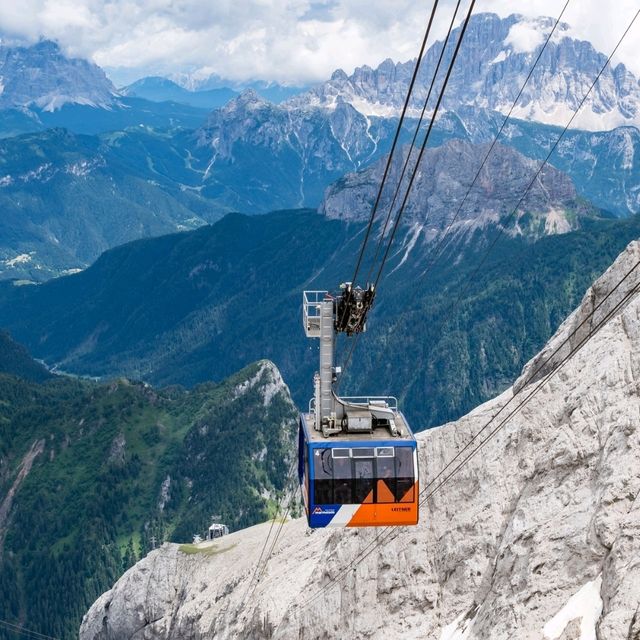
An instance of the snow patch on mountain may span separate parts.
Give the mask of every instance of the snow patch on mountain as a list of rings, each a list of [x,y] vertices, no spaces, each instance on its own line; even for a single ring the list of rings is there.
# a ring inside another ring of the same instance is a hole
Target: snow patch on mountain
[[[17,255],[13,258],[4,260],[2,262],[5,266],[10,268],[15,267],[22,264],[26,264],[32,261],[33,255],[35,255],[35,252],[30,252]]]
[[[457,111],[464,105],[508,113],[537,56],[555,23],[555,19],[549,17],[529,18],[515,14],[503,19],[492,13],[483,13],[472,16],[443,100],[443,109]],[[515,117],[561,126],[566,125],[579,106],[606,61],[606,56],[596,51],[590,43],[571,37],[571,27],[565,23],[559,23],[513,113]],[[289,100],[286,104],[292,107],[311,106],[334,109],[340,97],[364,114],[388,117],[400,115],[415,65],[415,60],[401,63],[385,60],[376,69],[366,66],[358,67],[350,77],[342,70],[336,71],[329,80]],[[640,126],[640,85],[637,78],[622,64],[607,66],[571,125],[574,129],[607,130],[624,125]],[[409,113],[415,115],[422,109],[443,42],[436,42],[426,52],[417,79],[409,106]],[[459,28],[454,31],[444,56],[445,65],[452,57],[454,47],[460,32]]]
[[[576,640],[596,640],[596,626],[603,609],[603,602],[601,597],[602,575],[599,575],[595,580],[587,582],[577,593],[573,595],[554,617],[543,628],[544,640],[558,640],[572,620],[580,620],[580,637]]]

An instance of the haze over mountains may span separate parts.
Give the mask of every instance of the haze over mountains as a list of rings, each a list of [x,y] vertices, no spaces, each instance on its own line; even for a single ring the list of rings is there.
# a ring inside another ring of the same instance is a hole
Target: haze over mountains
[[[0,277],[38,281],[89,265],[104,250],[126,241],[206,224],[233,210],[252,214],[293,207],[322,207],[328,186],[333,203],[349,201],[336,195],[345,173],[366,170],[389,150],[397,113],[413,63],[384,63],[377,69],[358,68],[350,78],[338,71],[330,81],[275,105],[250,89],[210,113],[192,104],[214,99],[213,94],[197,97],[167,80],[149,78],[134,84],[119,95],[99,68],[87,62],[65,58],[56,44],[42,42],[30,47],[3,47],[0,74],[4,78],[0,127],[9,136],[23,129],[37,133],[0,144],[0,193],[9,227],[0,233]],[[625,216],[640,210],[640,134],[634,125],[639,100],[638,81],[621,65],[605,71],[587,108],[588,127],[604,130],[596,133],[569,131],[550,162],[572,178],[577,194],[616,216]],[[517,16],[501,19],[490,13],[473,17],[449,91],[446,111],[438,120],[431,147],[456,137],[478,144],[491,139],[502,122],[505,106],[514,96],[536,50],[523,51],[517,33],[547,33],[550,19],[534,21]],[[530,121],[512,119],[500,141],[539,161],[559,134],[555,128],[536,121],[564,123],[605,59],[590,44],[569,38],[567,25],[562,25],[545,52],[516,113]],[[73,132],[101,134],[92,140],[36,131],[49,126],[65,126]],[[423,87],[440,47],[436,42],[427,52],[419,86]],[[151,101],[156,90],[191,104]],[[414,195],[415,219],[427,215]],[[25,88],[20,83],[21,74],[39,79]],[[131,208],[133,218],[123,225],[120,212]],[[64,156],[76,160],[63,160],[54,141],[64,140]],[[215,100],[224,100],[225,90],[214,87]],[[481,85],[471,87],[470,68]],[[411,130],[407,126],[400,140],[407,143]],[[359,198],[365,209],[371,198]],[[367,182],[367,173],[354,180]]]

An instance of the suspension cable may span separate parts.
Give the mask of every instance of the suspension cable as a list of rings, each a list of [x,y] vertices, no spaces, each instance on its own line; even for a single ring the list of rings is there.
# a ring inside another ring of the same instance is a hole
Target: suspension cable
[[[480,175],[482,170],[486,164],[488,159],[512,114],[521,96],[560,22],[569,4],[570,0],[566,0],[564,5],[536,58],[527,76],[511,106],[481,163],[472,181],[466,191],[463,198],[454,215],[447,224],[447,226],[437,244],[427,257],[428,261],[431,258],[426,270],[419,277],[426,277],[448,243],[451,237],[447,235],[452,226],[457,219],[460,213]]]
[[[467,455],[435,489],[423,496],[428,488],[457,460],[462,451],[454,457],[436,477],[427,484],[420,493],[420,507],[448,482],[451,477],[455,474],[506,424],[511,417],[527,404],[550,379],[611,319],[624,304],[640,291],[640,283],[634,286],[578,345],[572,348],[569,354],[548,374],[537,384],[533,391],[508,414],[471,453]],[[389,539],[397,536],[400,532],[396,530],[391,536],[376,539],[354,558],[338,575],[302,604],[297,611],[305,608],[331,586],[343,578],[350,569],[361,562],[378,546]],[[599,72],[558,139],[543,164],[547,162],[551,154],[568,128],[629,31],[640,13],[638,10]],[[541,370],[558,351],[576,334],[579,329],[587,320],[591,320],[597,310],[629,276],[640,264],[639,260],[634,265],[607,295],[591,312],[559,347],[541,364],[533,375]],[[498,411],[482,428],[462,450],[466,450],[493,421],[502,411]],[[516,206],[516,210],[534,181],[535,177]],[[527,386],[513,394],[510,402]],[[536,172],[536,176],[540,174],[541,168]],[[495,241],[490,249],[495,245]]]
[[[249,594],[252,595],[255,588],[251,589],[252,585],[256,584],[259,579],[260,566],[269,542],[276,521],[281,511],[286,493],[286,488],[290,485],[293,478],[296,465],[296,458],[294,457],[290,465],[285,482],[285,490],[278,500],[274,514],[265,540],[262,547],[258,560],[255,565],[253,573],[242,598],[242,608],[243,608]],[[266,565],[267,560],[264,561]]]
[[[428,141],[448,83],[456,61],[476,0],[471,0],[469,8],[463,24],[450,62],[426,133],[411,176],[404,197],[393,226],[391,235],[381,264],[374,285],[374,290],[376,289],[379,281],[393,241],[400,220],[415,178],[418,172],[419,165]],[[338,389],[347,368],[351,360],[360,333],[357,333],[352,343],[344,364],[342,368],[341,378],[338,382]]]
[[[57,640],[52,636],[41,633],[21,625],[0,619],[0,628],[3,628],[7,631],[30,638],[34,640]]]
[[[414,133],[400,176],[397,182],[395,191],[377,244],[376,250],[367,275],[366,281],[369,282],[380,252],[384,239],[404,178],[407,169],[412,155],[417,137],[420,130],[435,83],[453,28],[455,20],[462,0],[458,0],[452,17],[444,43],[441,49],[437,63],[421,113],[417,124]]]
[[[455,64],[456,59],[466,31],[476,0],[471,0],[469,9],[461,30],[451,62],[448,69],[426,133],[417,158],[415,166],[394,223],[389,241],[375,280],[375,288],[377,286],[382,274],[388,255],[405,208],[415,179],[419,172],[418,170],[439,110],[448,83]]]
[[[635,14],[611,53],[601,68],[567,123],[533,176],[522,195],[509,215],[500,225],[496,235],[482,257],[475,269],[467,279],[465,287],[449,310],[444,316],[448,316],[452,309],[456,308],[472,282],[484,264],[488,256],[503,235],[507,226],[515,216],[528,193],[537,180],[540,174],[569,128],[595,86],[625,37],[631,28],[640,13],[640,8]]]
[[[444,325],[445,321],[460,304],[464,295],[485,262],[488,256],[502,236],[506,227],[515,215],[527,194],[536,181],[541,172],[582,107],[624,39],[640,14],[639,9],[633,17],[614,48],[601,68],[565,126],[548,153],[538,168],[513,210],[502,225],[474,271],[466,280],[466,284],[457,298],[442,315],[443,319],[440,325],[439,330]],[[360,334],[356,334],[349,353],[342,370],[341,378],[343,378],[356,346]],[[379,271],[379,276],[384,266],[384,262]],[[519,92],[520,96],[524,88],[524,84]],[[510,112],[516,107],[515,101]],[[500,130],[504,128],[506,120]],[[562,15],[561,11],[558,21]],[[531,75],[533,68],[528,75]],[[390,245],[387,248],[387,254]]]
[[[382,180],[380,184],[364,238],[351,282],[355,284],[376,214],[391,164],[391,160],[396,148],[406,113],[407,112],[417,75],[423,60],[424,53],[439,1],[435,0],[433,5],[416,63],[409,86],[399,121],[397,126],[389,155],[385,167]]]
[[[290,487],[288,500],[286,509],[283,516],[280,520],[274,539],[265,558],[261,570],[257,564],[254,584],[250,594],[248,595],[253,596],[253,595],[266,572],[268,563],[274,552],[281,534],[290,512],[295,497],[297,492],[297,488],[295,485]],[[244,599],[243,601],[243,608],[244,606]]]
[[[376,215],[379,204],[386,182],[388,174],[403,125],[420,67],[422,63],[428,39],[438,6],[439,0],[434,0],[430,16],[410,82],[400,118],[397,125],[392,144],[386,163],[384,172],[370,216],[366,231],[361,247],[352,279],[353,287],[355,287],[358,274],[365,252]],[[340,324],[344,323],[349,308],[349,304],[352,293],[352,287],[347,292],[347,297],[346,302]]]

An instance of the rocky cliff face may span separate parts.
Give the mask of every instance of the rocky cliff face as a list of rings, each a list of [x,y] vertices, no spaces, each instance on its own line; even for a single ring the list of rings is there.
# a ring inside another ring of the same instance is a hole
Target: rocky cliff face
[[[555,21],[549,17],[531,19],[515,14],[503,19],[492,13],[480,13],[471,18],[443,103],[445,107],[454,110],[465,104],[507,113]],[[596,51],[590,43],[571,38],[569,24],[559,24],[519,102],[513,116],[563,126],[580,103],[607,57]],[[292,98],[288,104],[299,106],[304,104],[331,108],[341,99],[350,103],[363,113],[370,115],[398,115],[403,105],[416,61],[397,63],[387,59],[375,69],[365,66],[357,68],[350,77],[342,70],[335,71],[330,80],[304,94]],[[574,126],[581,129],[603,130],[626,124],[640,125],[640,87],[636,78],[620,63],[605,70]],[[428,49],[421,67],[410,107],[417,111],[422,108],[443,42],[437,42]],[[460,28],[454,32],[442,64],[449,64]]]
[[[511,214],[535,175],[540,163],[524,156],[510,147],[496,145],[465,201],[467,192],[489,148],[488,144],[472,144],[459,140],[454,140],[426,151],[415,179],[402,218],[402,225],[414,227],[415,243],[420,235],[428,241],[446,231],[457,212],[457,218],[449,231],[455,233],[499,223]],[[570,177],[547,164],[518,208],[514,224],[510,224],[510,233],[536,238],[542,235],[567,232],[579,227],[582,217],[594,215],[594,208],[578,199]],[[367,221],[371,213],[386,164],[386,158],[357,173],[350,173],[327,189],[320,212],[330,218]],[[383,220],[394,199],[395,187],[400,181],[402,169],[409,151],[407,146],[401,155],[396,154],[389,173],[388,184],[380,201],[378,219]],[[413,150],[394,208],[394,216],[399,207],[414,169],[418,151]]]
[[[205,188],[221,188],[238,183],[236,190],[246,191],[254,206],[264,207],[266,198],[271,209],[281,208],[285,202],[300,206],[321,200],[328,176],[338,177],[371,161],[387,149],[396,124],[393,120],[377,118],[370,119],[345,102],[339,101],[331,112],[317,108],[286,108],[272,104],[261,98],[254,90],[247,90],[224,107],[213,112],[205,125],[198,133],[198,146],[212,149],[211,161],[203,177]],[[269,199],[269,184],[278,178],[280,192]]]
[[[382,169],[371,166],[390,149],[398,118],[364,115],[341,96],[336,97],[335,108],[325,109],[304,104],[274,105],[260,98],[255,92],[247,91],[210,116],[205,126],[198,131],[196,156],[210,156],[199,178],[202,195],[218,198],[223,194],[228,207],[232,202],[237,209],[262,211],[293,206],[319,206],[329,183],[339,181],[331,189],[332,196],[343,187],[353,188],[351,178],[342,179],[345,173],[367,169],[372,172],[361,177],[374,190],[373,180],[382,176]],[[566,133],[552,156],[550,163],[571,176],[579,195],[616,215],[625,216],[640,210],[639,170],[640,166],[640,134],[635,127],[628,126],[609,131],[596,133],[574,130]],[[492,141],[504,119],[503,115],[490,110],[458,105],[455,114],[452,110],[439,117],[429,143],[437,146],[452,138],[478,144]],[[543,159],[560,134],[556,128],[512,118],[499,141],[530,158]],[[493,166],[505,170],[507,158],[517,162],[516,172],[522,173],[524,165],[518,156],[505,151],[505,159],[492,158]],[[407,144],[411,138],[415,124],[414,119],[403,128],[399,142]],[[483,156],[477,156],[463,171],[471,179]]]
[[[636,640],[640,633],[640,418],[640,300],[633,298],[612,317],[471,460],[422,506],[420,526],[395,530],[388,538],[384,530],[308,531],[302,519],[288,522],[256,592],[247,591],[270,525],[265,524],[232,534],[214,544],[203,544],[191,555],[176,545],[165,545],[142,560],[96,601],[83,620],[80,639],[151,638],[438,638],[445,640],[569,639]],[[533,389],[537,358],[528,365],[515,386],[458,421],[419,435],[422,486],[433,480],[449,462],[512,397],[515,389],[524,395]],[[548,350],[570,335],[631,267],[640,261],[640,243],[634,241],[595,285],[549,343]],[[597,312],[596,324],[626,293],[640,284],[639,267]],[[546,372],[557,370],[557,359]]]
[[[0,45],[0,109],[18,108],[34,106],[46,111],[53,111],[68,103],[72,103],[103,107],[108,107],[114,103],[116,90],[103,71],[94,64],[82,59],[67,58],[56,43],[46,40],[29,47],[13,47]]]

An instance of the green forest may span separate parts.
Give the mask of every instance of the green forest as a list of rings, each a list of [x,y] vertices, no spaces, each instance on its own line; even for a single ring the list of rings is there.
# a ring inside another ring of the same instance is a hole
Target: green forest
[[[273,380],[272,366],[257,362],[220,384],[203,384],[188,392],[178,387],[156,391],[147,385],[122,379],[105,384],[59,376],[38,382],[0,373],[0,496],[5,500],[29,457],[34,459],[30,470],[21,481],[8,514],[0,514],[0,618],[58,638],[76,638],[80,620],[93,601],[129,567],[163,541],[191,542],[193,534],[205,534],[212,513],[218,514],[232,530],[265,520],[283,489],[292,453],[296,423],[295,412],[286,388],[274,396],[265,408],[263,388]],[[19,350],[11,365],[22,371],[26,363]],[[0,638],[15,638],[13,632],[0,630]]]

